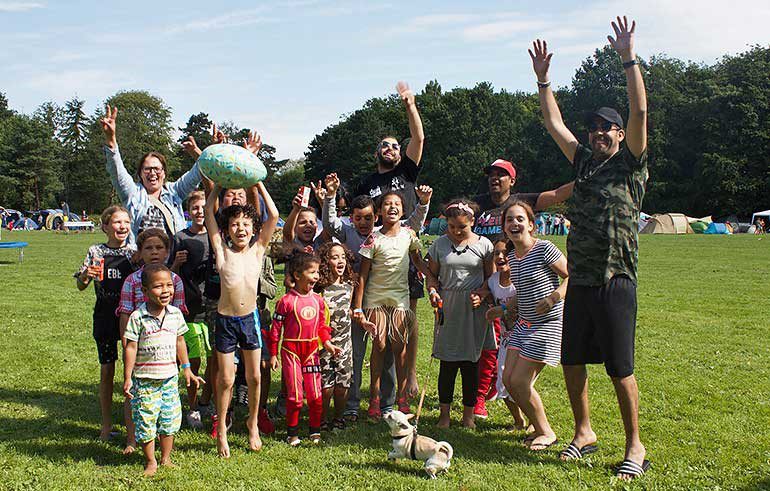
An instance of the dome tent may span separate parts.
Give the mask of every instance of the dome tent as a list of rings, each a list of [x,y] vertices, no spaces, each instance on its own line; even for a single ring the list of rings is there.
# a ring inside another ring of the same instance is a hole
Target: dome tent
[[[689,224],[686,216],[679,213],[668,213],[666,214],[657,214],[652,217],[644,228],[639,232],[643,234],[690,234],[694,233]]]

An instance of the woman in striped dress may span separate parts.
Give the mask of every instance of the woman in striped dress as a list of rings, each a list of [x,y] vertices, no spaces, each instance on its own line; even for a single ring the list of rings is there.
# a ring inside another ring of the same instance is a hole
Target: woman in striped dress
[[[518,315],[509,338],[503,380],[506,387],[536,430],[523,441],[533,451],[544,450],[557,442],[557,438],[548,421],[542,401],[534,386],[538,376],[545,365],[557,366],[560,358],[563,301],[566,291],[568,274],[566,258],[555,245],[546,240],[538,239],[534,236],[535,218],[531,207],[523,202],[514,202],[504,212],[504,231],[510,242],[508,258],[511,278],[516,290],[515,304],[500,308],[496,314],[503,314],[505,310],[516,310]],[[564,279],[560,286],[559,277]]]

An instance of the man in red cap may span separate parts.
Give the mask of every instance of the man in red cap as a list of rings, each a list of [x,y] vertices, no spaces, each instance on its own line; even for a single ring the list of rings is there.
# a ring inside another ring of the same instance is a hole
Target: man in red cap
[[[474,201],[479,205],[481,211],[475,219],[474,233],[484,236],[493,242],[504,237],[503,228],[503,214],[508,206],[516,201],[523,201],[527,203],[535,210],[541,210],[567,199],[571,194],[573,182],[568,183],[556,189],[538,193],[513,193],[512,189],[516,182],[516,170],[512,163],[498,158],[485,171],[488,177],[488,186],[489,192],[475,197]],[[486,408],[486,401],[496,397],[497,360],[497,350],[484,350],[479,361],[479,384],[474,412],[475,417],[485,419],[488,415]],[[497,320],[495,326],[495,332],[499,342],[500,325]]]

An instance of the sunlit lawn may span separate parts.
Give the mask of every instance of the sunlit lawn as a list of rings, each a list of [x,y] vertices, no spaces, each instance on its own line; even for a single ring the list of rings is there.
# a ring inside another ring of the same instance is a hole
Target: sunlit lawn
[[[499,489],[574,489],[622,486],[612,476],[612,469],[623,457],[623,434],[614,394],[601,366],[590,369],[593,426],[599,435],[600,451],[581,464],[561,464],[556,449],[533,455],[520,444],[521,435],[509,432],[505,408],[500,402],[490,404],[491,417],[474,432],[461,429],[437,430],[436,363],[429,369],[429,343],[421,343],[420,372],[429,387],[420,432],[452,443],[456,453],[449,473],[433,483],[425,479],[419,463],[385,461],[390,442],[385,426],[362,423],[345,433],[328,436],[323,447],[288,448],[281,427],[259,455],[245,452],[244,424],[239,420],[232,435],[233,457],[228,461],[217,459],[214,442],[205,434],[182,429],[173,456],[178,469],[163,469],[155,479],[141,479],[141,456],[122,457],[122,437],[114,444],[97,442],[99,414],[97,403],[98,364],[91,334],[92,291],[78,292],[71,276],[91,244],[102,240],[102,234],[56,234],[49,232],[3,232],[3,241],[28,240],[24,264],[18,264],[16,251],[0,251],[0,489],[118,488],[145,489]],[[637,370],[641,393],[640,427],[653,467],[646,477],[629,487],[656,489],[770,489],[770,482],[770,237],[692,236],[641,236]],[[572,422],[561,371],[548,368],[537,383],[552,422],[563,444],[571,438]],[[431,313],[426,302],[418,310],[424,340],[430,339]],[[121,414],[122,397],[116,392],[112,411],[116,418]],[[460,410],[458,384],[456,421]],[[555,242],[563,248],[563,237]]]

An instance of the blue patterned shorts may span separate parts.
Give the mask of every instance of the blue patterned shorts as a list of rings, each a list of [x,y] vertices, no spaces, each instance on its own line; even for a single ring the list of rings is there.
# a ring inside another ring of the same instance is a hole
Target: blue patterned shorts
[[[182,417],[181,404],[178,388],[178,374],[166,379],[158,379],[132,378],[133,385],[132,390],[133,398],[131,399],[132,419],[135,425],[135,436],[138,443],[146,443],[154,440],[157,434],[164,435],[172,435],[179,431]]]

